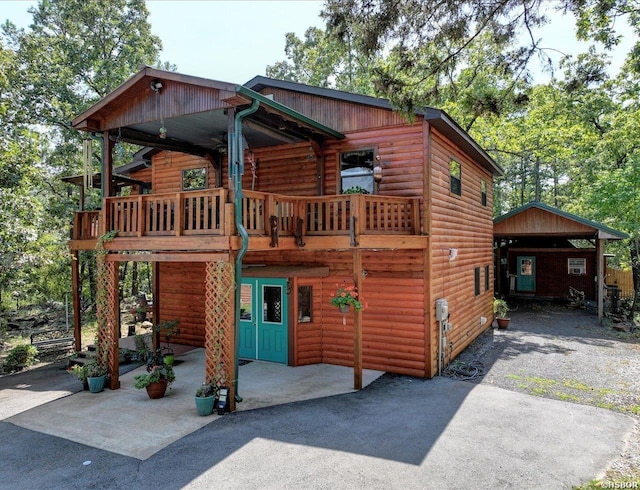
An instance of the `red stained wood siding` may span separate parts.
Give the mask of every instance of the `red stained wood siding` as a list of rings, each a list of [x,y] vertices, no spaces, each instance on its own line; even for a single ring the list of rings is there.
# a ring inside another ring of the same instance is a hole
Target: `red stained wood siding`
[[[358,130],[362,128],[373,128],[401,124],[405,121],[400,115],[387,109],[370,106],[334,99],[291,91],[268,87],[261,92],[264,95],[273,95],[275,101],[279,102],[305,115],[310,115],[315,120],[342,133]]]
[[[437,368],[438,325],[435,319],[435,300],[444,297],[449,302],[450,320],[453,326],[447,337],[453,346],[451,355],[456,356],[481,333],[488,328],[493,317],[492,309],[493,291],[493,230],[492,213],[493,207],[492,176],[471,161],[436,130],[432,129],[430,141],[431,153],[430,197],[429,206],[431,210],[430,222],[431,244],[431,296],[430,309],[432,345],[434,349],[432,356],[432,368],[435,373]],[[453,194],[450,189],[450,162],[453,158],[461,164],[461,196]],[[481,294],[476,296],[474,289],[475,267],[480,267],[480,278]],[[487,206],[481,204],[481,180],[487,183]],[[489,266],[489,290],[485,290],[485,266]],[[452,261],[448,260],[451,247],[457,249],[457,257]],[[488,318],[483,326],[480,317]]]
[[[218,172],[215,166],[206,158],[177,152],[165,151],[153,156],[152,173],[152,193],[157,194],[172,192],[182,192],[182,170],[203,167],[207,169],[207,174],[208,188],[213,188],[218,187]]]
[[[205,293],[204,289],[205,271],[205,263],[182,262],[178,263],[167,262],[159,264],[159,282],[160,286],[159,301],[159,321],[166,321],[176,319],[180,321],[180,334],[171,338],[172,342],[188,345],[199,346],[204,346],[204,332],[205,324],[204,313]]]
[[[596,269],[596,255],[595,250],[572,250],[534,249],[530,248],[522,249],[511,248],[508,252],[508,270],[513,273],[517,273],[517,256],[535,256],[535,291],[531,294],[539,297],[560,298],[564,299],[568,297],[570,287],[584,292],[587,299],[595,300],[596,288],[595,278],[597,274]],[[568,258],[586,258],[586,275],[573,275],[568,273]]]

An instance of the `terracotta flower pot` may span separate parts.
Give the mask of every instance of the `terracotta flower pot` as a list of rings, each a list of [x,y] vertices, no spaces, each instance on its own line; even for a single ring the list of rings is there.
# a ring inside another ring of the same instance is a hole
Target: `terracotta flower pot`
[[[162,379],[157,382],[153,382],[146,386],[146,390],[150,399],[156,399],[164,397],[168,383],[166,379]]]
[[[497,324],[498,324],[498,328],[502,329],[506,329],[508,327],[510,320],[510,318],[496,318]]]

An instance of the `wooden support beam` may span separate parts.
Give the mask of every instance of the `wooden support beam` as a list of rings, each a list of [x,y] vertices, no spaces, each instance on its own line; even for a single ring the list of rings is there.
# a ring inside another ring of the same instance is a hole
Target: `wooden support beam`
[[[112,253],[104,258],[108,262],[170,262],[199,262],[222,261],[229,261],[229,253],[193,253],[187,252],[181,253],[177,252],[173,253],[163,253],[146,253],[122,254]]]
[[[354,389],[358,390],[362,389],[362,310],[356,310],[354,316]],[[355,249],[353,253],[353,276],[354,284],[358,293],[359,299],[362,295],[362,253],[360,249]]]
[[[600,322],[602,322],[604,314],[604,297],[605,289],[604,274],[605,276],[604,265],[605,260],[604,253],[604,240],[599,238],[598,237],[596,246],[597,254],[596,252],[597,275],[597,285],[596,298],[598,306],[598,317]]]
[[[73,314],[74,336],[75,341],[74,349],[77,353],[82,350],[81,323],[81,310],[80,303],[81,285],[79,271],[79,251],[72,251],[72,261],[71,265],[72,271],[72,296]]]

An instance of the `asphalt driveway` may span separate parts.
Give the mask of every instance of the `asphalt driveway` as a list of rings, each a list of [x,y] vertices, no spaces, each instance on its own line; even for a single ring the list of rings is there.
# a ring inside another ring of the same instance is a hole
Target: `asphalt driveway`
[[[603,404],[616,395],[631,407],[639,386],[632,379],[638,360],[620,355],[619,341],[604,336],[583,312],[575,312],[576,327],[566,326],[573,335],[544,331],[537,314],[524,324],[525,311],[518,311],[508,332],[491,332],[464,355],[475,357],[485,365],[486,374],[471,382],[440,377],[433,381],[387,374],[360,392],[229,414],[166,447],[148,459],[142,461],[0,422],[0,488],[22,489],[69,488],[421,488],[569,488],[601,475],[626,452],[634,435],[635,418],[625,413],[560,398],[549,387],[547,396],[532,396],[529,386],[548,385],[533,378],[554,380],[568,390],[580,390],[581,384],[592,387]],[[614,375],[620,361],[626,370],[618,384],[602,388],[597,374],[592,380],[581,376],[593,368]],[[604,357],[591,361],[592,354],[579,351],[596,347],[602,349]],[[139,417],[151,417],[160,406],[155,404]],[[91,438],[91,424],[101,421],[80,421]],[[560,382],[565,371],[572,388]]]

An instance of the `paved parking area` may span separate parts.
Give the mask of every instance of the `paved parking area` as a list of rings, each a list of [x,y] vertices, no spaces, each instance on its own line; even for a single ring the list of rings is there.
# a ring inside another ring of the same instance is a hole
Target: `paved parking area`
[[[614,359],[617,344],[604,345],[611,339],[600,339],[586,327],[585,335],[568,336],[527,328],[515,317],[508,333],[490,332],[493,340],[468,350],[494,356],[484,358],[488,373],[476,383],[442,377],[430,380],[386,374],[359,392],[228,414],[165,447],[143,461],[0,421],[0,472],[0,488],[22,489],[69,488],[377,488],[483,488],[570,488],[603,474],[625,451],[634,432],[635,419],[626,414],[597,406],[530,394],[524,383],[509,374],[526,378],[545,377],[548,362],[550,373],[570,370],[570,364],[558,364],[576,354],[576,344],[600,347]],[[588,379],[577,376],[591,367],[586,356],[580,371],[569,377],[587,384]],[[79,420],[90,438],[92,426],[100,421]],[[528,371],[526,357],[539,356],[529,367],[545,364],[537,371]],[[139,417],[153,417],[155,405]],[[511,336],[515,339],[511,345],[499,343]],[[516,387],[499,386],[505,380]],[[160,425],[151,430],[170,430]]]

